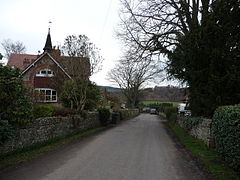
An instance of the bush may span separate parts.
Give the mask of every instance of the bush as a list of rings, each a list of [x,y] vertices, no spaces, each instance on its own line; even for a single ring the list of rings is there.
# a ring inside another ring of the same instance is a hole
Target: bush
[[[85,119],[88,117],[88,111],[84,110],[83,109],[80,113],[80,116]]]
[[[92,111],[96,109],[99,105],[99,104],[101,97],[101,92],[98,86],[94,83],[90,81],[88,85],[87,91],[86,94],[86,103],[84,107],[85,110],[89,110]]]
[[[203,120],[203,118],[201,117],[197,117],[183,116],[184,117],[180,117],[180,119],[183,124],[184,128],[188,131],[189,131],[198,126]]]
[[[164,112],[166,115],[166,119],[169,120],[176,121],[177,119],[177,108],[176,107],[166,106],[165,105]]]
[[[62,93],[61,94],[61,102],[62,100],[64,106],[68,108],[73,108],[79,110],[77,111],[81,111],[84,106],[84,110],[93,110],[97,108],[99,104],[100,98],[101,100],[101,95],[100,90],[97,86],[97,85],[90,81],[84,81],[86,80],[79,78],[75,78],[77,79],[65,81],[64,85],[64,89]],[[86,101],[84,100],[85,98],[86,100]]]
[[[216,149],[223,159],[229,162],[230,166],[231,166],[238,171],[240,171],[240,103],[239,105],[219,107],[215,112],[213,118],[213,123],[212,125],[213,133],[215,137]]]
[[[0,120],[0,145],[2,145],[6,140],[10,139],[14,132],[14,130],[12,126],[7,122],[9,121],[4,120]]]
[[[160,113],[161,112],[165,113],[165,109],[171,107],[173,107],[173,104],[171,103],[161,103],[157,109]]]
[[[98,109],[99,115],[99,119],[102,125],[105,126],[109,123],[110,116],[111,114],[109,110],[110,109],[104,108],[100,108]]]
[[[77,114],[77,111],[73,109],[67,108],[58,107],[54,107],[52,114],[52,116],[66,116],[73,115]]]
[[[29,97],[27,94],[27,89],[23,86],[23,82],[20,69],[16,68],[12,68],[7,66],[1,66],[0,64],[0,120],[7,120],[11,124],[24,124],[28,123],[31,118],[31,114],[32,108]]]
[[[33,114],[34,118],[47,117],[51,117],[53,115],[54,107],[50,105],[37,105],[39,106],[34,106],[33,109]]]
[[[162,105],[159,103],[152,103],[147,105],[149,106],[147,107],[157,109]]]

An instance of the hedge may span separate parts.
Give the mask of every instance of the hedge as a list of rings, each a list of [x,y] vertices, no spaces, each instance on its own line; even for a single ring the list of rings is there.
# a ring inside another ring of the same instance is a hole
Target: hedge
[[[166,114],[166,119],[170,121],[175,122],[177,119],[177,108],[172,106],[165,106],[164,110],[165,116]]]
[[[33,114],[34,118],[47,117],[51,117],[53,113],[54,109],[54,107],[50,105],[37,105],[39,106],[34,106],[33,109]]]
[[[9,121],[5,120],[0,120],[0,145],[4,144],[5,141],[11,138],[15,131],[14,130],[12,125],[7,122]]]
[[[213,118],[213,122],[212,127],[215,138],[216,149],[223,159],[228,162],[230,166],[237,170],[239,173],[240,171],[240,103],[239,105],[219,107],[215,112]]]
[[[110,122],[110,116],[111,114],[109,109],[105,108],[101,107],[103,108],[99,108],[98,110],[99,114],[99,119],[101,123],[101,125],[105,126],[109,124]]]

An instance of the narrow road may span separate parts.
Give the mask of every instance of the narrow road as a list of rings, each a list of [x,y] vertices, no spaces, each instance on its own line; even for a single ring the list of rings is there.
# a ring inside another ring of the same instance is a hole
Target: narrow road
[[[140,116],[124,122],[117,126],[108,130],[69,144],[55,151],[46,154],[30,162],[6,169],[0,173],[0,180],[204,180],[208,179],[204,175],[198,168],[195,163],[183,149],[179,148],[167,133],[163,123],[157,116],[148,114],[141,114]]]

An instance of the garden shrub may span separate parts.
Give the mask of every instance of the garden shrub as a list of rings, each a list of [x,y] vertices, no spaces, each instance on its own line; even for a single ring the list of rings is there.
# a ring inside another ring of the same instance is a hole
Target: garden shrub
[[[109,123],[110,116],[111,114],[109,109],[105,108],[101,107],[103,108],[99,108],[98,110],[99,114],[99,119],[102,125],[105,126]]]
[[[80,113],[80,116],[85,119],[88,117],[88,111],[84,110],[83,109]]]
[[[231,166],[239,172],[240,172],[240,103],[239,105],[219,107],[215,112],[213,118],[213,122],[212,127],[215,140],[216,149],[223,159],[227,161],[230,165]]]
[[[186,116],[182,116],[181,118],[180,116],[180,121],[181,121],[185,129],[188,131],[192,130],[192,129],[197,127],[203,120],[203,118],[201,117],[196,117]]]
[[[166,119],[169,120],[176,121],[177,115],[177,108],[175,107],[167,106],[164,108],[164,112],[166,116]]]
[[[32,107],[29,96],[27,95],[27,91],[25,87],[23,86],[23,82],[20,69],[16,68],[12,68],[7,66],[4,66],[0,65],[0,120],[8,120],[9,123],[13,125],[14,124],[26,124],[30,121],[31,117]]]
[[[54,107],[52,114],[52,116],[64,116],[62,117],[66,116],[73,115],[77,114],[77,111],[73,109],[60,107]]]
[[[158,110],[161,105],[161,103],[152,103],[148,105],[150,107],[148,108],[153,108]]]
[[[12,126],[7,122],[9,121],[4,120],[0,120],[0,145],[2,145],[6,140],[10,139],[13,134],[14,134],[14,130]]]
[[[165,109],[169,107],[173,107],[173,104],[171,103],[161,103],[158,108],[157,110],[160,112],[161,112],[165,113]]]
[[[39,106],[34,106],[33,109],[33,114],[34,118],[47,117],[51,117],[53,115],[54,107],[50,105],[37,105]]]

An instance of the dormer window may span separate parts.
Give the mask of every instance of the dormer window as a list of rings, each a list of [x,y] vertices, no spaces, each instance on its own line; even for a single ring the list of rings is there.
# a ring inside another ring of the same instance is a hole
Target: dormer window
[[[38,73],[37,71],[36,77],[52,77],[56,74],[50,69],[44,69],[40,70]]]

